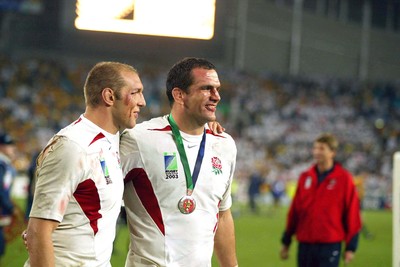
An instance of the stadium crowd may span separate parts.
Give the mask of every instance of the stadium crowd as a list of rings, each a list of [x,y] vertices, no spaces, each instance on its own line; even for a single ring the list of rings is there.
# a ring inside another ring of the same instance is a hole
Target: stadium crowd
[[[256,73],[248,73],[226,68],[219,68],[223,99],[219,107],[218,119],[231,135],[235,138],[238,148],[236,179],[239,184],[237,195],[245,201],[250,174],[261,167],[266,183],[271,183],[277,180],[292,182],[311,162],[310,151],[314,138],[322,132],[331,132],[337,136],[341,144],[337,159],[357,177],[364,179],[363,183],[367,207],[376,208],[390,207],[391,199],[392,157],[394,152],[399,150],[400,136],[400,82],[360,82],[351,80],[316,77],[291,77],[264,72]],[[54,61],[42,58],[26,59],[14,59],[5,55],[0,55],[0,130],[8,133],[18,140],[19,159],[15,164],[19,172],[26,172],[31,158],[53,134],[83,113],[84,109],[82,86],[87,73],[94,62],[78,60],[64,60]],[[168,103],[164,92],[166,72],[169,67],[133,64],[140,72],[145,91],[147,106],[141,113],[140,121],[168,112]],[[368,204],[368,198],[375,200]]]

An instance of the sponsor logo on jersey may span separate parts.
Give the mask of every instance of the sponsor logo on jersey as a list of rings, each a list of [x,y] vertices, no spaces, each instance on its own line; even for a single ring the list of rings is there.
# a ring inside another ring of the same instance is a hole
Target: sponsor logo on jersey
[[[171,179],[178,179],[178,166],[177,161],[176,152],[164,152],[164,161],[166,178],[164,178],[168,180]]]

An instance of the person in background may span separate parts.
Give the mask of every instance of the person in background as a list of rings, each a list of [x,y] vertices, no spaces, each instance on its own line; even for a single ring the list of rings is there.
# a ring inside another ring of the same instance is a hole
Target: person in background
[[[25,216],[25,220],[29,220],[29,215],[32,205],[34,193],[35,184],[36,176],[36,164],[37,158],[40,152],[36,152],[31,159],[30,164],[27,171],[28,181],[27,194],[26,203]]]
[[[121,135],[121,158],[125,180],[124,200],[131,241],[125,267],[146,266],[183,266],[200,267],[211,266],[211,260],[214,249],[221,267],[232,267],[237,266],[234,225],[230,208],[232,203],[231,194],[231,187],[236,161],[236,145],[231,136],[225,133],[215,134],[207,127],[208,122],[215,121],[217,106],[220,101],[220,82],[214,65],[205,59],[193,58],[185,58],[170,69],[166,84],[168,97],[171,107],[171,113],[137,125],[135,129],[127,130]]]
[[[282,177],[278,177],[278,178],[271,182],[270,189],[271,194],[273,199],[273,207],[275,210],[279,208],[281,205],[282,199],[285,194],[286,188],[285,182]]]
[[[119,154],[119,133],[125,129],[134,127],[141,108],[145,106],[142,83],[137,72],[132,66],[116,62],[100,62],[93,67],[87,77],[84,87],[86,110],[77,120],[54,135],[37,158],[35,192],[25,239],[29,254],[29,258],[25,265],[34,267],[61,266],[111,266],[110,262],[118,217],[120,212],[124,187]]]
[[[289,255],[289,247],[291,243],[291,237],[295,234],[299,243],[297,261],[299,267],[335,267],[339,266],[342,242],[344,242],[345,246],[343,258],[346,264],[353,260],[357,246],[361,223],[359,200],[352,176],[342,165],[334,160],[338,146],[338,140],[330,133],[324,133],[315,140],[313,146],[313,156],[315,164],[300,175],[295,196],[291,204],[287,219],[286,229],[281,240],[283,245],[280,253],[281,259],[287,259]]]
[[[6,239],[4,229],[6,226],[10,225],[12,221],[12,217],[15,211],[14,205],[11,199],[11,192],[12,184],[14,180],[16,175],[16,171],[12,163],[15,158],[16,154],[16,149],[15,142],[10,135],[4,133],[0,133],[0,260],[5,253],[6,245]]]
[[[257,214],[259,213],[258,199],[260,195],[260,191],[261,187],[265,182],[264,177],[263,177],[261,172],[256,170],[250,175],[249,180],[248,194],[249,202],[249,207],[251,212]]]

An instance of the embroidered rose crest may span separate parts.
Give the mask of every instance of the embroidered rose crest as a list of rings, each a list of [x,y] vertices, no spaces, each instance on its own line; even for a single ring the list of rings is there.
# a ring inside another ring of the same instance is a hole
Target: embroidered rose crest
[[[222,166],[221,161],[218,157],[214,157],[211,159],[212,163],[212,169],[213,173],[217,175],[222,174]]]

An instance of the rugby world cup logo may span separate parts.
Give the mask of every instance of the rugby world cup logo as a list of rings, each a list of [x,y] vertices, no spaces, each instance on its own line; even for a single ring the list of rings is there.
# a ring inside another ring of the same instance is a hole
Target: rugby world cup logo
[[[105,160],[103,156],[101,156],[100,161],[100,163],[104,176],[107,185],[112,183],[112,180],[111,180],[109,172],[108,167]]]
[[[172,179],[178,179],[178,169],[176,153],[174,152],[170,153],[166,152],[164,152],[164,162],[166,178],[167,180]]]

